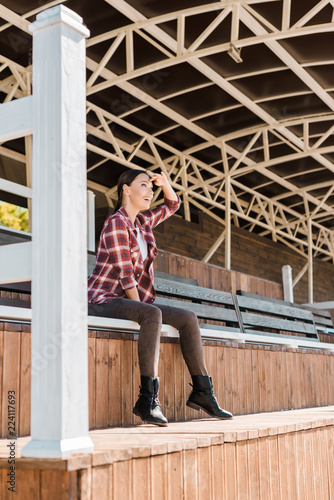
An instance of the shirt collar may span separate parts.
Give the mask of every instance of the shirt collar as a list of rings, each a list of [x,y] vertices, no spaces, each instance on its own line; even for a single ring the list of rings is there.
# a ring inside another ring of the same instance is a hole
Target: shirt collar
[[[136,229],[132,223],[124,207],[122,205],[117,212],[120,212],[121,214],[126,220],[131,229],[135,230]],[[138,216],[137,216],[135,220],[135,225],[140,229],[142,229],[142,225]]]

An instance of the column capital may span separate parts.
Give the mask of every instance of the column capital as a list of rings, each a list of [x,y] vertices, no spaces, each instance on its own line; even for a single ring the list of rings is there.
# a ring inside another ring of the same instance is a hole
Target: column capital
[[[87,27],[83,23],[83,19],[77,14],[65,6],[63,5],[57,5],[38,14],[36,18],[36,21],[29,25],[29,30],[33,33],[48,27],[61,23],[66,25],[73,29],[86,38],[90,36],[90,32]]]

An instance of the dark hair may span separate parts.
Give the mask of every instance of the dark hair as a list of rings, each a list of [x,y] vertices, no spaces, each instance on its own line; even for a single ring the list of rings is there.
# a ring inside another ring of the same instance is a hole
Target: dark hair
[[[143,174],[143,173],[147,175],[145,170],[139,170],[129,169],[122,173],[119,178],[117,186],[118,200],[114,210],[114,214],[121,207],[122,201],[123,191],[123,187],[125,184],[129,186],[138,175]]]

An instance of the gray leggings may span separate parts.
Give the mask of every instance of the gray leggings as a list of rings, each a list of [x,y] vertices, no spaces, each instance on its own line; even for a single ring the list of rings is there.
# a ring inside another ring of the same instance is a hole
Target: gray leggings
[[[125,298],[113,299],[107,303],[102,304],[88,303],[88,312],[89,315],[131,320],[137,322],[140,326],[138,344],[138,351],[140,374],[144,376],[149,376],[155,378],[158,376],[158,367],[161,327],[162,323],[170,325],[179,330],[180,336],[180,343],[183,356],[191,375],[208,375],[205,364],[200,331],[197,318],[195,314],[182,309],[168,306],[154,305],[136,301]]]

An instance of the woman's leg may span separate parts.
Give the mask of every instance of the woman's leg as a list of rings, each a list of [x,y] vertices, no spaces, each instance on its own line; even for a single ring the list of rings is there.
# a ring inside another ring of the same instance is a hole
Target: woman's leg
[[[129,299],[112,299],[110,302],[102,304],[88,303],[88,313],[91,315],[131,320],[137,322],[140,326],[138,342],[138,352],[140,372],[141,376],[151,377],[156,380],[158,373],[158,367],[162,319],[162,315],[160,309],[153,305]]]
[[[208,374],[205,363],[201,337],[197,316],[193,313],[180,308],[160,305],[156,305],[162,311],[162,323],[170,325],[179,330],[180,336],[180,343],[183,356],[191,375],[198,375],[207,376]]]
[[[131,320],[139,323],[140,327],[138,342],[138,353],[141,378],[140,394],[132,411],[145,422],[160,426],[166,426],[168,422],[161,412],[161,406],[158,397],[159,383],[158,368],[161,329],[162,319],[162,313],[157,307],[150,304],[143,303],[128,299],[112,299],[109,303],[103,304],[88,304],[88,314],[115,318]]]
[[[211,416],[221,419],[229,419],[233,417],[231,413],[220,408],[213,391],[212,379],[208,375],[205,363],[200,331],[197,317],[194,313],[178,308],[166,306],[158,306],[162,312],[162,322],[170,325],[178,329],[180,334],[180,343],[183,356],[192,378],[193,385],[193,389],[186,404],[190,407],[197,410],[202,409]]]

